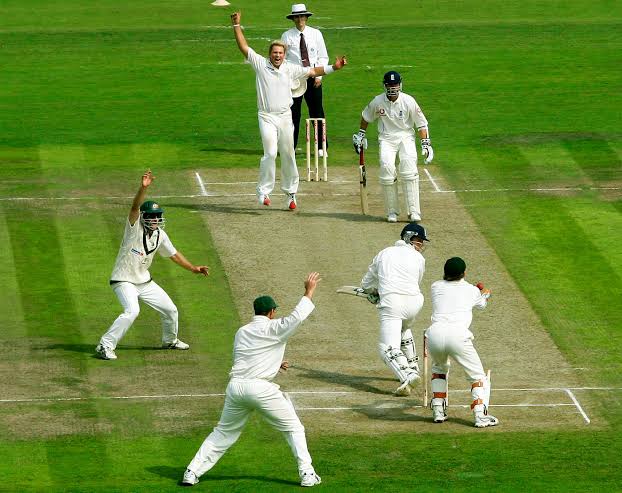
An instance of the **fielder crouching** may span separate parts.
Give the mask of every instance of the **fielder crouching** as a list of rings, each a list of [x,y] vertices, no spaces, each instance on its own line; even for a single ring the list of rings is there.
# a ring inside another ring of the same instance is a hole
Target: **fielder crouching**
[[[462,258],[454,257],[447,260],[444,266],[444,278],[432,284],[432,303],[433,307],[432,324],[426,331],[429,352],[432,363],[432,374],[431,387],[433,394],[431,405],[434,422],[441,423],[446,420],[447,376],[450,366],[449,357],[453,358],[462,367],[471,386],[472,401],[471,408],[474,414],[475,426],[479,428],[498,425],[498,419],[487,412],[490,390],[490,385],[478,354],[473,344],[473,335],[469,328],[472,321],[472,308],[485,309],[491,292],[483,287],[479,288],[465,281],[466,264]]]
[[[404,226],[399,239],[394,245],[384,249],[376,255],[361,282],[361,287],[370,293],[377,292],[379,296],[377,307],[380,319],[379,353],[383,360],[401,383],[394,393],[397,396],[408,396],[411,392],[411,387],[420,377],[414,341],[411,329],[417,316],[423,305],[424,299],[419,286],[425,270],[425,259],[421,253],[424,248],[424,241],[428,241],[424,227],[414,222]]]

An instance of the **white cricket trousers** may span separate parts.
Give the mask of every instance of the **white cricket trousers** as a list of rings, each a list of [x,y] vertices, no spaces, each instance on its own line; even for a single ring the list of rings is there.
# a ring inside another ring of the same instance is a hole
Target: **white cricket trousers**
[[[259,129],[262,140],[264,154],[261,159],[257,189],[257,195],[268,195],[274,190],[276,176],[276,164],[277,150],[281,158],[281,190],[286,193],[296,193],[299,185],[299,175],[296,163],[293,139],[293,127],[291,111],[280,114],[258,112]]]
[[[428,342],[428,348],[432,364],[432,373],[447,374],[450,367],[450,356],[464,369],[467,379],[471,384],[480,380],[483,381],[485,377],[485,373],[479,356],[473,344],[473,336],[471,332],[462,328],[446,324],[436,323],[427,329],[426,334]]]
[[[121,282],[113,284],[113,289],[124,310],[117,318],[100,340],[101,345],[114,350],[119,342],[136,319],[140,311],[139,300],[156,310],[160,315],[162,323],[162,344],[173,343],[177,339],[178,329],[178,312],[177,308],[168,295],[160,286],[153,281],[141,284],[135,284],[128,282]]]
[[[407,181],[413,180],[418,177],[417,160],[417,150],[415,137],[411,135],[392,140],[379,140],[379,159],[380,165],[379,180],[382,185],[392,185],[397,178],[396,165],[396,157],[399,153],[400,164],[399,165],[399,175],[400,179]]]
[[[412,295],[389,294],[381,297],[381,300],[377,306],[380,320],[379,352],[382,358],[387,345],[395,349],[399,349],[402,341],[402,333],[411,329],[418,314],[423,306],[424,298],[422,294]]]
[[[313,470],[311,457],[308,451],[304,427],[298,417],[292,404],[280,390],[278,385],[262,379],[246,379],[232,378],[227,386],[224,407],[218,424],[202,444],[188,467],[198,478],[211,469],[228,449],[237,441],[250,415],[254,410],[258,411],[269,424],[283,433],[297,461],[300,474]]]

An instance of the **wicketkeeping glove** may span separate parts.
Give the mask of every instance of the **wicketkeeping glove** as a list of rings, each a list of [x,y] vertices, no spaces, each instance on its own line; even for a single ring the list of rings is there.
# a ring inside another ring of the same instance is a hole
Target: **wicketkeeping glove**
[[[365,136],[366,134],[366,130],[360,128],[358,133],[353,135],[353,143],[354,149],[357,154],[361,154],[360,153],[361,148],[366,150],[368,146],[367,140]]]
[[[426,157],[425,161],[424,162],[425,164],[429,164],[433,160],[434,154],[429,138],[425,138],[421,139],[421,145],[422,155]]]

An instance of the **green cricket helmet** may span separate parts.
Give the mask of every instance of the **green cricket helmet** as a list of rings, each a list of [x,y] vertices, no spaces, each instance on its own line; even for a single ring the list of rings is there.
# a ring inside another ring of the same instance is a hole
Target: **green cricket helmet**
[[[165,226],[165,218],[163,217],[164,211],[159,204],[151,200],[147,200],[140,207],[140,216],[141,224],[147,229],[154,231]]]

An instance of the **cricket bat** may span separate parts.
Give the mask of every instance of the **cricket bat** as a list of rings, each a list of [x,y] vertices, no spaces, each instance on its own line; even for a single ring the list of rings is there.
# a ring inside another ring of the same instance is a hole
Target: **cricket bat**
[[[364,150],[361,145],[359,156],[359,174],[360,190],[361,208],[363,215],[367,215],[369,211],[368,206],[367,186],[366,169],[364,157]]]
[[[344,294],[362,297],[367,298],[368,294],[364,292],[364,289],[359,286],[340,286],[342,287],[338,288],[336,292],[340,294]]]

